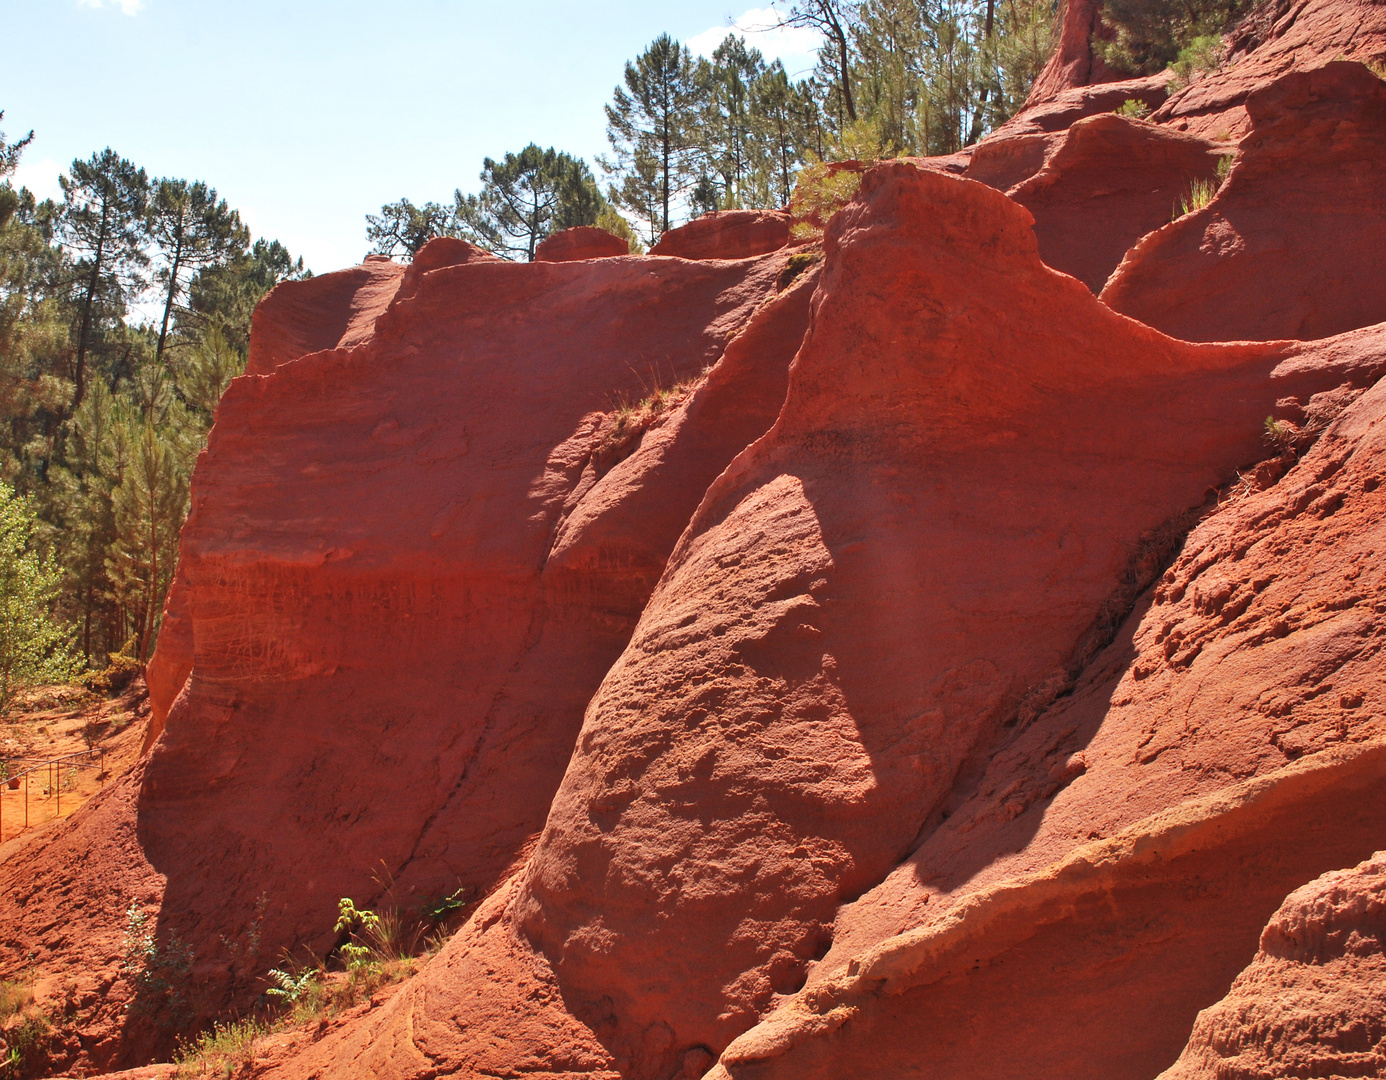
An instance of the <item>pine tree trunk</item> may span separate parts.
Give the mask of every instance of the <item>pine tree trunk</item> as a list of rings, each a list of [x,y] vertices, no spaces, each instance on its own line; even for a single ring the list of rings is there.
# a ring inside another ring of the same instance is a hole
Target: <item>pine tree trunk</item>
[[[108,192],[103,198],[102,222],[94,255],[92,273],[84,303],[74,374],[75,388],[74,397],[70,412],[74,414],[80,406],[85,393],[85,362],[94,296],[99,284],[99,278],[110,213],[110,201]]]
[[[175,238],[175,252],[170,271],[170,281],[162,323],[156,351],[156,367],[162,362],[168,331],[172,308],[175,298],[178,285],[178,277],[181,267],[183,223],[180,219]]]

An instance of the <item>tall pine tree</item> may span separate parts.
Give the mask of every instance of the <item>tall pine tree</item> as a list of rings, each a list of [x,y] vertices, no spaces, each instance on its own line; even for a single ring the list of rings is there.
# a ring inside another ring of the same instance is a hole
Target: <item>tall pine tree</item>
[[[69,175],[60,178],[65,203],[60,225],[64,242],[78,258],[83,280],[73,377],[75,386],[71,409],[79,407],[86,391],[86,360],[104,292],[115,299],[120,311],[126,292],[137,292],[148,260],[143,250],[150,187],[145,172],[108,148],[85,161],[74,160]]]
[[[626,63],[623,84],[615,88],[612,102],[606,108],[608,138],[617,158],[608,170],[622,175],[622,185],[612,189],[615,201],[648,221],[651,244],[670,227],[672,207],[691,182],[693,170],[692,152],[698,97],[692,57],[688,48],[665,34],[654,40],[635,61]]]
[[[184,277],[204,268],[226,262],[245,249],[249,242],[248,232],[237,214],[204,183],[164,178],[158,182],[150,212],[150,235],[161,263],[158,274],[163,286],[165,302],[156,352],[156,364],[163,361],[174,307],[184,283]]]

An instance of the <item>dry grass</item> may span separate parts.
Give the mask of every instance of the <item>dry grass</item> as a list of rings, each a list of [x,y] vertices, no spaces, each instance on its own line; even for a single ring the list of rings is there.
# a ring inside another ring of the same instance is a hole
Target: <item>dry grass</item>
[[[1212,180],[1194,179],[1191,185],[1189,195],[1181,200],[1180,206],[1173,215],[1174,220],[1204,208],[1212,202],[1218,190],[1220,184]]]
[[[0,985],[0,1027],[11,1017],[20,1013],[33,1001],[32,988],[26,983],[18,981],[2,981]]]
[[[202,1033],[190,1042],[181,1042],[175,1057],[176,1069],[174,1075],[179,1080],[208,1077],[229,1078],[246,1069],[254,1062],[254,1042],[270,1032],[269,1028],[254,1018],[225,1024],[215,1024],[211,1030]]]

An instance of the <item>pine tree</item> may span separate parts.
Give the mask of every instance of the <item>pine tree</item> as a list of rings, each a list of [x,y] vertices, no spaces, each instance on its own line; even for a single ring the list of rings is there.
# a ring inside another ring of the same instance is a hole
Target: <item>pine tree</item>
[[[174,309],[185,275],[226,261],[244,250],[249,242],[248,231],[224,200],[218,200],[216,191],[203,183],[164,178],[158,182],[151,208],[150,235],[162,263],[158,274],[164,286],[164,309],[156,353],[156,363],[162,363]]]
[[[300,256],[296,261],[280,241],[256,240],[248,251],[237,251],[225,262],[200,269],[193,277],[189,286],[187,307],[176,313],[176,328],[181,335],[196,341],[215,330],[243,360],[248,356],[249,337],[254,309],[262,297],[282,281],[297,280],[312,276]]]
[[[826,39],[827,48],[820,58],[835,75],[846,124],[858,120],[852,89],[850,33],[852,22],[850,5],[844,0],[795,0],[783,21],[783,25],[817,29]]]
[[[62,236],[66,244],[82,258],[83,286],[74,374],[73,411],[79,406],[86,391],[86,361],[98,304],[103,290],[112,293],[117,307],[122,308],[126,289],[137,292],[142,280],[140,275],[148,260],[142,249],[150,188],[145,172],[107,148],[87,161],[74,160],[69,176],[59,178],[64,194],[64,212],[61,219]]]
[[[115,599],[129,615],[137,641],[136,656],[141,662],[146,661],[154,645],[163,603],[175,569],[178,535],[187,510],[190,471],[202,440],[183,407],[171,393],[156,364],[143,364],[138,374],[133,394],[135,407],[124,419],[123,436],[128,448],[123,474],[111,493],[115,535],[105,562]]]
[[[713,53],[711,62],[702,61],[697,65],[696,79],[700,100],[695,138],[706,169],[718,177],[722,191],[718,200],[720,208],[728,209],[756,204],[754,196],[747,202],[746,183],[754,167],[755,147],[753,142],[756,128],[751,89],[766,71],[765,61],[759,51],[747,47],[744,38],[730,33]]]
[[[3,131],[0,131],[0,181],[4,181],[15,172],[24,150],[33,140],[35,133],[31,130],[26,137],[13,144],[6,141]],[[19,198],[11,185],[6,182],[0,184],[0,229],[5,226],[18,208]],[[0,109],[0,121],[3,121],[4,112]]]
[[[82,403],[68,422],[65,461],[49,468],[47,491],[51,504],[43,516],[59,527],[56,545],[65,571],[63,608],[77,624],[83,658],[90,665],[98,651],[108,651],[112,642],[126,633],[124,624],[118,625],[105,559],[116,537],[112,493],[124,475],[129,446],[118,416],[122,412],[115,397],[103,380],[94,380]],[[100,641],[107,642],[108,650],[100,650]]]
[[[651,244],[670,227],[672,207],[692,180],[692,135],[698,98],[691,52],[667,34],[658,37],[635,61],[625,64],[624,85],[615,88],[612,103],[606,106],[608,139],[616,155],[615,164],[605,163],[609,172],[620,176],[621,184],[612,188],[613,198],[648,222]]]
[[[453,201],[456,230],[481,246],[507,258],[521,257],[532,262],[538,244],[555,230],[582,225],[595,225],[606,205],[585,162],[552,148],[542,149],[532,142],[518,153],[508,153],[499,161],[486,157],[480,177],[483,189],[475,196],[456,191]]]
[[[805,82],[792,85],[780,61],[776,60],[751,85],[751,114],[753,119],[756,180],[760,204],[771,206],[788,206],[792,194],[794,177],[809,153],[821,152],[821,141],[814,138],[816,131],[804,121],[817,113],[811,87]]]
[[[431,201],[416,207],[409,199],[402,199],[395,203],[382,205],[379,215],[366,215],[367,227],[366,234],[372,253],[410,260],[429,241],[435,238],[454,234],[454,215],[446,207]]]

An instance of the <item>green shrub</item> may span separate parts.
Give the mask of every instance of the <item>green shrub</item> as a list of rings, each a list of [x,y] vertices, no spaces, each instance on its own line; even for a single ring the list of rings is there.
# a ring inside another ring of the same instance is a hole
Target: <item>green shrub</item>
[[[36,515],[30,498],[18,496],[10,486],[0,482],[0,716],[8,710],[16,694],[27,687],[69,680],[76,665],[71,655],[70,631],[53,620],[51,612],[61,587],[62,575],[50,553],[46,558],[35,550]]]
[[[1221,37],[1217,35],[1203,35],[1195,38],[1181,49],[1174,61],[1170,66],[1175,74],[1177,85],[1185,85],[1197,74],[1214,71],[1220,67],[1223,48]]]
[[[106,696],[121,694],[135,679],[143,675],[143,665],[133,656],[128,654],[135,648],[135,641],[132,637],[119,652],[110,654],[106,668],[99,671],[88,671],[76,679],[77,683],[93,693]]]
[[[1220,35],[1252,7],[1252,0],[1105,0],[1100,17],[1111,38],[1093,36],[1092,51],[1114,69],[1136,75],[1156,73],[1180,61],[1186,50],[1194,50],[1185,58],[1191,74],[1197,64],[1205,60],[1208,52],[1207,38],[1215,39],[1220,53]]]
[[[194,953],[172,934],[164,944],[159,944],[148,914],[137,899],[127,910],[127,923],[122,971],[137,989],[136,998],[129,1008],[133,1014],[148,1016],[164,1026],[184,1026],[191,1017],[191,1009],[186,995]]]
[[[1130,119],[1143,119],[1150,114],[1151,108],[1146,102],[1136,99],[1127,99],[1122,105],[1113,110],[1117,114]]]

